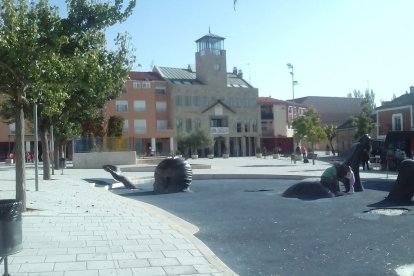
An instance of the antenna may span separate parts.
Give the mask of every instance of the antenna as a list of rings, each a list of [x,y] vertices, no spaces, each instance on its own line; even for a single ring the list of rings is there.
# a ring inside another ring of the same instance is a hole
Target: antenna
[[[249,71],[249,82],[251,85],[251,76],[250,63],[247,63]]]

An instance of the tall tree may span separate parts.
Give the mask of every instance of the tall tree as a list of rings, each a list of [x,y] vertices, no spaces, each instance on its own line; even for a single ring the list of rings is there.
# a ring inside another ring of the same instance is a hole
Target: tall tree
[[[363,98],[364,96],[364,95],[360,90],[356,90],[356,88],[353,92],[354,99],[355,98]]]
[[[375,106],[375,95],[373,91],[372,90],[370,91],[366,90],[365,92],[365,96],[361,103],[361,107],[362,107],[361,113],[357,116],[351,117],[352,121],[352,125],[357,128],[356,129],[355,138],[358,138],[365,134],[371,134],[372,131],[375,127],[375,123],[372,117]]]
[[[320,116],[318,112],[314,108],[310,108],[305,111],[303,116],[298,117],[293,121],[292,125],[294,129],[294,138],[298,141],[304,138],[310,142],[313,150],[314,144],[326,137],[325,133],[320,121]]]
[[[335,155],[335,150],[332,143],[333,140],[336,136],[336,131],[337,127],[335,125],[331,124],[329,125],[324,125],[324,131],[327,138],[329,142],[331,149],[333,155]]]
[[[62,27],[56,31],[59,37],[69,37],[68,41],[59,53],[65,58],[70,60],[71,64],[67,66],[68,70],[66,77],[64,90],[69,97],[64,101],[64,106],[58,114],[45,113],[46,120],[41,120],[40,128],[46,133],[55,122],[66,121],[71,125],[77,123],[86,126],[85,121],[90,127],[93,121],[93,134],[99,132],[103,136],[103,122],[99,131],[99,121],[103,118],[100,111],[108,101],[114,99],[119,95],[131,65],[134,61],[134,57],[126,46],[128,41],[126,34],[119,34],[115,40],[115,45],[119,47],[115,52],[107,49],[105,34],[106,28],[123,21],[131,14],[135,4],[135,0],[130,1],[126,8],[122,11],[123,1],[117,1],[113,4],[92,2],[84,0],[68,0],[68,17],[60,20]],[[44,179],[50,179],[50,167],[44,165]],[[64,130],[58,129],[60,137]],[[66,125],[60,123],[60,129]],[[91,130],[84,127],[83,131]],[[47,134],[41,135],[47,139]],[[48,143],[45,139],[46,148]]]
[[[91,102],[103,107],[102,101],[108,98],[108,93],[114,97],[119,91],[128,70],[129,59],[125,36],[118,36],[118,43],[123,47],[118,51],[108,51],[105,46],[104,32],[106,28],[126,19],[131,13],[135,5],[135,0],[131,0],[125,10],[122,11],[123,0],[117,0],[114,4],[90,2],[86,0],[68,0],[68,18],[60,19],[57,8],[50,6],[47,0],[32,1],[30,5],[24,0],[0,0],[0,70],[0,92],[9,95],[15,108],[16,138],[15,152],[16,156],[16,199],[23,202],[23,210],[26,205],[25,183],[24,120],[24,108],[35,102],[40,105],[40,125],[42,142],[46,148],[43,152],[46,159],[44,166],[44,179],[50,178],[47,145],[47,131],[55,118],[59,118],[58,111],[62,109],[70,97],[74,97],[78,99],[77,105],[72,105],[72,111],[86,110],[84,102]],[[102,96],[101,91],[106,92]]]
[[[10,0],[1,0],[0,4],[2,8],[0,14],[0,92],[10,96],[11,104],[14,108],[14,119],[16,127],[15,149],[16,161],[16,199],[22,202],[24,211],[26,208],[26,198],[25,153],[24,149],[25,119],[24,109],[29,105],[29,98],[34,98],[33,96],[40,91],[49,91],[51,87],[49,82],[44,80],[55,79],[55,70],[50,69],[56,65],[58,58],[52,49],[58,46],[64,42],[53,36],[47,37],[45,31],[56,23],[54,9],[45,8],[46,1],[40,0],[36,5],[33,1],[29,6],[25,0],[18,1]]]

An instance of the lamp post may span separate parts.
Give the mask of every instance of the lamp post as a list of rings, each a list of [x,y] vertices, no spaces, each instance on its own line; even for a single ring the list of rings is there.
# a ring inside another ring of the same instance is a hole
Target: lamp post
[[[35,140],[34,145],[34,158],[33,158],[35,165],[35,191],[38,191],[39,182],[38,179],[38,141],[39,143],[38,134],[38,124],[37,107],[37,102],[35,102],[34,105],[33,109],[34,121],[34,136]]]
[[[292,103],[293,107],[292,108],[292,120],[294,119],[295,115],[295,91],[294,86],[298,84],[298,82],[294,80],[294,68],[292,64],[291,63],[287,63],[287,68],[290,69],[290,72],[292,80],[292,94],[293,98]]]

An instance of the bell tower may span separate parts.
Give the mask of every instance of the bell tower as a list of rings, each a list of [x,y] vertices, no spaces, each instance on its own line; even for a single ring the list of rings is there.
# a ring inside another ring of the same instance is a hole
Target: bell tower
[[[207,85],[227,86],[226,56],[226,52],[224,49],[224,38],[213,34],[210,33],[206,35],[197,40],[196,41],[197,45],[196,60],[196,76],[198,80]]]

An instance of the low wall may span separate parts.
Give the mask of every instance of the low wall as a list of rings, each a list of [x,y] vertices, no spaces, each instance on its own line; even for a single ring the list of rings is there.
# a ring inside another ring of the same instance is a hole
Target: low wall
[[[129,151],[127,152],[103,152],[81,153],[73,153],[73,168],[80,169],[101,169],[103,165],[136,165],[136,151]]]

